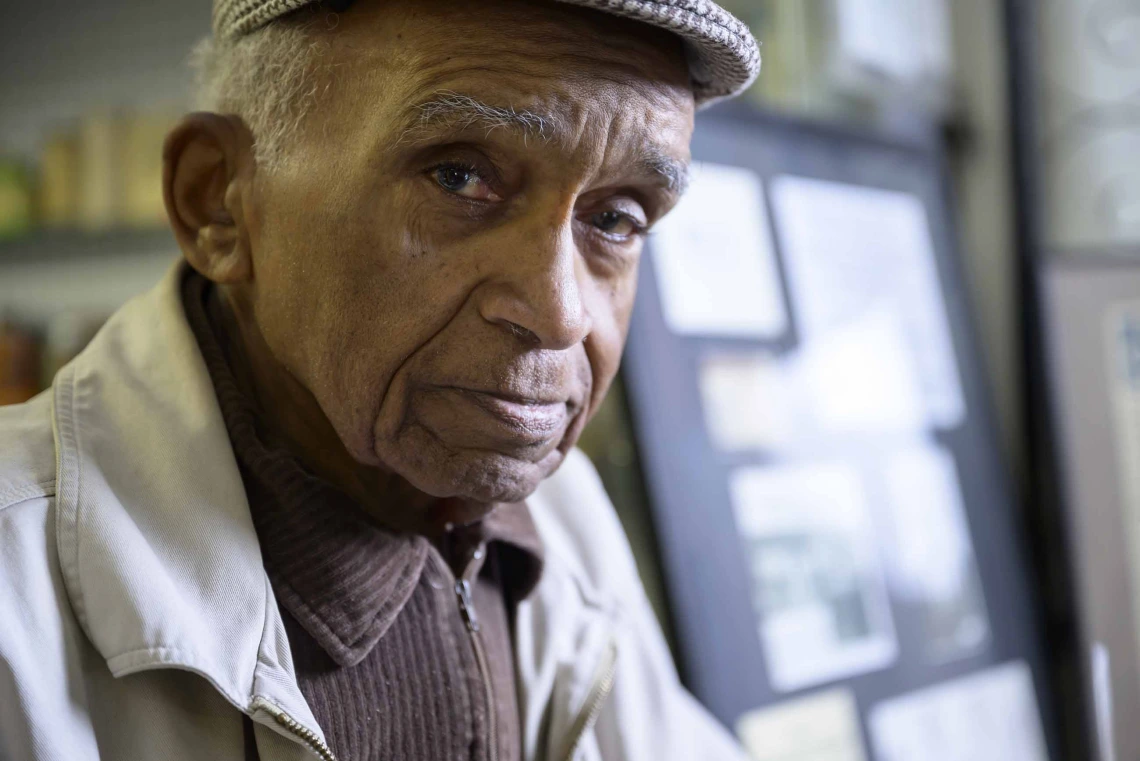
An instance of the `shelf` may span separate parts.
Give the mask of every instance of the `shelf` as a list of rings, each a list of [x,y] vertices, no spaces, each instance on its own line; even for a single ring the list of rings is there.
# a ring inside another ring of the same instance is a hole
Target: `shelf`
[[[169,228],[151,229],[124,229],[95,232],[65,231],[42,231],[7,240],[0,240],[0,268],[13,264],[31,264],[39,262],[63,262],[73,260],[87,260],[110,256],[112,257],[171,254],[177,251],[177,245]]]
[[[19,239],[0,241],[0,312],[31,322],[47,322],[60,312],[79,312],[91,314],[110,314],[131,297],[153,286],[179,257],[179,251],[170,230],[117,230],[94,233],[71,231],[38,232]]]

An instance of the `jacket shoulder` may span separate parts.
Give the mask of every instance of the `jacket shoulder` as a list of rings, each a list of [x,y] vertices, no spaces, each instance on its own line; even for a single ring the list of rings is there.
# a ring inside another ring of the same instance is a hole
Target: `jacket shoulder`
[[[0,511],[28,499],[53,496],[55,489],[55,447],[52,426],[52,396],[50,388],[25,403],[0,407]]]
[[[38,398],[29,404],[0,408],[0,558],[0,683],[0,759],[93,759],[99,756],[88,708],[87,664],[98,662],[69,602],[58,557],[55,529],[52,469],[44,467],[38,455],[50,455],[51,432],[48,424],[45,445]]]
[[[571,571],[584,595],[612,614],[614,641],[618,654],[610,695],[594,726],[596,758],[725,761],[744,761],[745,757],[722,727],[680,685],[667,645],[639,581],[636,565],[622,526],[592,463],[580,450],[572,450],[556,473],[542,483],[528,503],[543,540],[547,557],[556,556],[560,566]],[[553,595],[545,601],[548,608],[565,608],[564,601]],[[551,627],[551,616],[535,616]],[[646,727],[654,728],[650,733],[639,730]],[[575,639],[573,646],[580,649],[581,643]],[[549,635],[552,641],[566,638]]]

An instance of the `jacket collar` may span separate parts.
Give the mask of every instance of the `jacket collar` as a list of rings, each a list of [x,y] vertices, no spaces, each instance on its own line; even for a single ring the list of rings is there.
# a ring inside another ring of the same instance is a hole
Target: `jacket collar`
[[[283,624],[266,576],[244,490],[212,385],[180,301],[180,284],[188,266],[179,260],[153,290],[134,299],[114,315],[85,350],[57,375],[53,388],[57,467],[57,537],[65,584],[80,622],[115,677],[156,668],[180,668],[202,675],[239,710],[249,713],[269,701],[319,737],[321,732],[297,686]]]

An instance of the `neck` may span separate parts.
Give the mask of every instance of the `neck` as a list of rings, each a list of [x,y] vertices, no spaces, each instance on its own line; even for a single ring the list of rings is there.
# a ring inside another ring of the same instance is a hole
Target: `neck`
[[[417,490],[397,474],[384,469],[363,465],[352,458],[311,392],[273,356],[247,306],[241,298],[221,285],[211,290],[207,306],[209,317],[239,389],[255,404],[260,429],[268,445],[284,447],[312,473],[344,491],[378,524],[391,530],[408,531],[430,535],[438,533],[454,509],[449,500],[440,500]]]

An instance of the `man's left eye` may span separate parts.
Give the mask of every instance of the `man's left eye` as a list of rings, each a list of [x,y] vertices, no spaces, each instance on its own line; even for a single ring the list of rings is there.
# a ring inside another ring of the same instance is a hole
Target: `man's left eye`
[[[627,214],[616,211],[610,210],[593,214],[590,222],[599,230],[610,235],[624,238],[640,234],[644,231],[644,227]]]
[[[438,185],[448,192],[468,199],[484,201],[495,201],[500,200],[488,184],[479,174],[474,167],[452,164],[447,164],[435,168],[432,173],[433,177]]]

